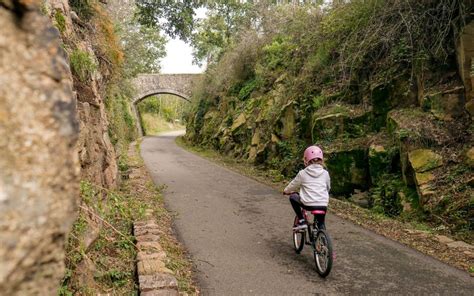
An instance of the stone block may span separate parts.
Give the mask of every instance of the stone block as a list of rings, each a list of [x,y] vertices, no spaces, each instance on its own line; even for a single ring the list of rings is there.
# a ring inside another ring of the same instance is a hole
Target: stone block
[[[450,238],[446,236],[442,235],[436,235],[435,238],[441,243],[446,244],[454,242],[455,241]]]
[[[392,169],[392,164],[394,159],[398,154],[398,149],[395,147],[386,147],[382,145],[372,144],[369,148],[368,158],[369,164],[369,172],[372,184],[376,184],[380,177],[386,174],[391,173]]]
[[[151,234],[147,234],[143,235],[137,235],[136,238],[137,241],[146,242],[159,242],[160,238],[160,236],[159,235]]]
[[[251,144],[253,146],[257,146],[259,145],[261,136],[260,135],[260,129],[256,128],[254,132],[252,137]]]
[[[331,190],[333,194],[349,194],[353,192],[353,189],[360,189],[364,190],[368,188],[369,182],[367,159],[367,149],[362,145],[358,146],[355,144],[348,144],[341,148],[333,151],[328,151],[326,154],[326,163],[331,174],[331,178],[332,186]]]
[[[154,227],[150,227],[145,227],[135,228],[134,230],[134,234],[135,236],[152,235],[159,235],[162,233],[161,230],[158,229],[158,226]]]
[[[152,251],[158,252],[163,251],[163,250],[159,242],[140,242],[140,240],[137,244],[137,247],[139,250]]]
[[[137,227],[139,228],[142,227],[149,225],[156,225],[156,223],[154,219],[151,219],[147,220],[134,222],[134,228]]]
[[[295,132],[296,120],[296,115],[294,109],[292,105],[288,105],[285,109],[284,108],[283,115],[280,120],[282,124],[282,126],[281,135],[283,139],[290,139],[294,136]]]
[[[155,290],[166,289],[173,289],[177,290],[178,286],[178,282],[174,276],[167,274],[156,274],[154,275],[139,275],[139,284],[141,293],[147,292]]]
[[[151,260],[147,260],[139,261],[137,264],[138,275],[151,275],[159,273],[167,273],[172,274],[169,269],[165,268],[165,263],[163,262],[159,259],[149,259]]]
[[[246,121],[246,117],[244,113],[241,113],[234,121],[231,127],[231,132],[233,132],[243,125]]]
[[[474,147],[471,147],[466,153],[466,164],[472,168],[474,167]]]
[[[139,251],[137,254],[137,260],[139,261],[155,259],[163,260],[167,256],[165,252],[164,251],[158,252],[148,253],[144,251]]]
[[[180,295],[179,292],[173,289],[162,289],[158,290],[154,290],[140,293],[141,296],[176,296]]]
[[[419,149],[409,152],[408,155],[409,161],[411,166],[415,172],[420,173],[439,167],[443,164],[443,158],[439,155],[432,151],[428,149]]]
[[[474,246],[462,241],[453,241],[455,242],[448,243],[448,247],[453,248],[460,248],[474,250]]]
[[[428,172],[423,172],[425,173],[415,173],[416,184],[419,186],[427,184],[435,179],[435,177],[432,173]]]

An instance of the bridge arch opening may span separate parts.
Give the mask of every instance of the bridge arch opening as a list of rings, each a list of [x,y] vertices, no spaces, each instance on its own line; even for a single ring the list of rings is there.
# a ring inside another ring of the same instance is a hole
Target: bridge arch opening
[[[184,73],[180,74],[141,74],[132,80],[137,93],[132,105],[133,111],[137,120],[137,129],[140,136],[143,136],[143,129],[141,125],[138,104],[150,96],[164,94],[169,94],[177,96],[189,102],[191,101],[191,94],[194,84],[202,78],[204,74],[189,74]]]
[[[183,106],[177,107],[178,104],[172,102],[175,101],[180,101],[186,104],[191,103],[191,98],[185,94],[179,92],[171,89],[158,89],[160,90],[155,90],[134,99],[132,106],[135,116],[137,125],[137,129],[140,136],[143,136],[147,134],[152,134],[158,124],[163,126],[165,121],[168,121],[168,126],[178,127],[182,122],[182,111],[184,110]],[[151,124],[151,121],[160,121],[155,125]],[[151,108],[155,107],[153,111],[148,108],[151,102]],[[155,101],[150,102],[146,101],[148,99],[154,99]],[[180,113],[177,109],[183,109]],[[170,108],[170,105],[175,105]],[[164,111],[159,111],[157,108]]]

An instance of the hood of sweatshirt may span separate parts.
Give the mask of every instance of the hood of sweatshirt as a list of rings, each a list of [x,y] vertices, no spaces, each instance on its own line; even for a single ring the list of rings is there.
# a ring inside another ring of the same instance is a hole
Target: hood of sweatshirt
[[[322,173],[323,175],[324,169],[321,165],[317,164],[313,164],[307,167],[306,167],[304,171],[309,175],[314,178],[319,177]]]

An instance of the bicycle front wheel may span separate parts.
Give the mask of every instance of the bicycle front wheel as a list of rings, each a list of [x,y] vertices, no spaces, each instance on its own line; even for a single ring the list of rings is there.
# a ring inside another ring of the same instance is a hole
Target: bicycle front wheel
[[[332,267],[333,261],[333,252],[331,239],[325,230],[319,230],[316,235],[314,242],[314,251],[313,249],[314,256],[314,260],[316,265],[316,269],[319,275],[324,278],[330,273]]]
[[[295,251],[298,255],[301,252],[304,246],[305,242],[305,230],[293,230],[293,242]],[[295,218],[294,225],[297,225],[298,221],[299,220],[297,216]]]

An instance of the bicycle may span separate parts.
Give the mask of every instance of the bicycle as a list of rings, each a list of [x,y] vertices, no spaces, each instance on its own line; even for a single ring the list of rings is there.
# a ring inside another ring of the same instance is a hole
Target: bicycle
[[[326,214],[326,212],[321,210],[315,210],[310,212],[314,217],[313,223],[308,225],[307,229],[299,230],[293,230],[293,241],[295,250],[297,254],[300,254],[305,244],[311,245],[313,252],[314,260],[318,274],[324,278],[329,275],[332,268],[333,260],[333,251],[331,239],[325,229],[319,229],[317,225],[316,215]],[[308,216],[306,210],[302,209],[303,216],[307,222],[308,220]],[[294,225],[297,225],[299,219],[296,215]]]

